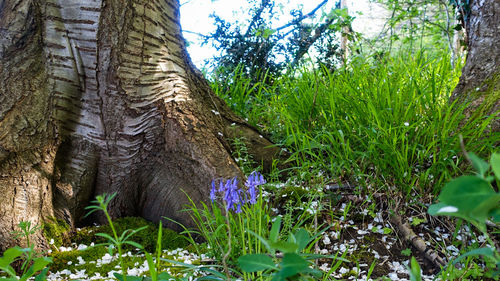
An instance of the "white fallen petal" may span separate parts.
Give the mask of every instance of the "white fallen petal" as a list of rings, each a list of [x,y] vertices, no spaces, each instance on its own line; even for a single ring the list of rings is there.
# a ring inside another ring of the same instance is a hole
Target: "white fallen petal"
[[[443,207],[436,212],[439,213],[453,213],[458,211],[458,208],[457,208],[453,206],[446,206],[444,207]]]

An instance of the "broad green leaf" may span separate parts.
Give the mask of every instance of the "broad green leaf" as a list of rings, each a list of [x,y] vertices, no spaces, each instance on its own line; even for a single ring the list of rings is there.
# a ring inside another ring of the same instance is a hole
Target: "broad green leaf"
[[[299,252],[303,250],[309,243],[311,238],[309,232],[306,230],[302,228],[299,228],[294,234],[295,239],[298,246],[298,249],[297,249]]]
[[[159,281],[168,281],[175,278],[170,275],[170,274],[166,272],[163,272],[161,273],[157,276]]]
[[[270,232],[269,240],[274,243],[275,242],[277,242],[280,230],[281,224],[281,217],[276,217],[276,219],[273,223]]]
[[[46,268],[48,264],[52,263],[52,258],[46,257],[42,257],[34,259],[33,265],[29,267],[29,268],[26,272],[21,278],[20,280],[22,281],[27,280],[31,277],[37,272],[41,270]]]
[[[46,279],[47,274],[49,270],[49,268],[47,267],[44,269],[37,275],[36,276],[34,281],[45,281]]]
[[[21,248],[17,247],[12,247],[14,248],[10,248],[5,251],[2,257],[0,257],[0,269],[9,265],[15,260],[23,254],[23,252]]]
[[[297,243],[290,242],[284,241],[279,241],[275,243],[270,243],[270,246],[273,248],[285,253],[295,253],[299,247]]]
[[[484,221],[482,222],[478,221],[474,218],[467,214],[462,213],[458,212],[458,208],[442,203],[438,203],[429,206],[428,211],[429,214],[435,216],[439,215],[443,215],[457,217],[463,219],[472,223],[480,229],[482,230],[486,228]]]
[[[440,202],[456,207],[463,213],[468,213],[473,211],[478,206],[490,197],[495,194],[495,192],[487,181],[475,176],[462,176],[447,183],[443,188],[438,198],[439,198]]]
[[[490,163],[492,167],[492,169],[494,173],[496,178],[500,180],[500,153],[493,153],[491,156]]]
[[[281,263],[280,265],[281,267],[279,274],[282,278],[286,278],[297,274],[307,269],[309,265],[309,263],[303,258],[297,254],[295,253],[285,253]]]
[[[24,251],[23,250],[22,248],[15,246],[17,247],[10,248],[5,251],[2,257],[0,257],[0,269],[4,271],[11,276],[13,277],[17,276],[15,270],[9,265],[22,255]]]
[[[268,256],[264,254],[248,254],[239,257],[238,260],[239,265],[243,271],[248,272],[253,272],[260,271],[268,269],[276,269],[276,267],[272,259]]]
[[[490,216],[491,211],[499,206],[500,206],[500,193],[496,193],[487,198],[482,202],[471,212],[471,216],[481,222],[485,222]]]
[[[500,207],[498,207],[490,211],[489,216],[492,217],[494,222],[499,223],[500,221]]]
[[[480,176],[485,177],[485,175],[489,168],[489,164],[487,162],[480,158],[478,156],[471,152],[470,153],[469,151],[468,156],[471,161],[474,168],[478,173]]]

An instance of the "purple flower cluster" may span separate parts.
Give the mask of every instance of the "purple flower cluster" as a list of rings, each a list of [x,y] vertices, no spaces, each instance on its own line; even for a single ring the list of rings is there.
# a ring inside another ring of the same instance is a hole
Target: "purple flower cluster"
[[[217,189],[216,184],[216,180],[213,180],[211,184],[210,198],[213,203],[217,197],[217,193],[221,193],[223,199],[226,204],[226,211],[232,210],[239,214],[242,210],[241,209],[243,205],[247,202],[254,205],[257,201],[257,186],[267,183],[260,172],[255,171],[250,174],[245,184],[248,188],[247,192],[244,192],[242,189],[238,188],[238,181],[236,177],[226,180],[220,178]]]
[[[250,196],[250,200],[248,201],[252,204],[254,204],[258,201],[256,201],[257,195],[257,186],[267,183],[263,177],[259,172],[255,171],[253,171],[248,177],[246,183],[244,185],[248,187],[248,192]]]

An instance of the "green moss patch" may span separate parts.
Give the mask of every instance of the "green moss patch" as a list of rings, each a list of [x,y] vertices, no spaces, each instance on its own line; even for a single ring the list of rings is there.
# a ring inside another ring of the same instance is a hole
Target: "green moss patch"
[[[43,234],[45,238],[49,241],[54,240],[53,246],[54,244],[57,248],[61,246],[69,241],[69,236],[71,228],[65,221],[55,218],[49,218],[43,225],[42,230],[43,228]]]
[[[135,229],[146,226],[148,227],[131,237],[131,240],[143,246],[146,250],[151,253],[155,251],[158,234],[158,226],[155,224],[139,217],[126,217],[115,220],[113,223],[118,234],[119,235],[128,229]],[[105,238],[95,236],[96,233],[104,233],[113,236],[111,228],[108,224],[103,226],[95,227],[88,227],[78,231],[72,239],[72,243],[88,245],[93,242],[97,244],[107,242]],[[163,228],[162,235],[162,248],[167,250],[179,248],[184,248],[189,245],[189,244],[185,237],[172,230],[167,228]],[[136,249],[129,245],[125,245],[125,251],[134,250]]]

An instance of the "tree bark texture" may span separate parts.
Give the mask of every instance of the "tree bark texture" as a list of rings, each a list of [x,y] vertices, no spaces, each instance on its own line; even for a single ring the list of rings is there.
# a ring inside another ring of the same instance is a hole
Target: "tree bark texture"
[[[494,114],[498,117],[492,122],[492,130],[496,132],[500,131],[500,119],[499,115],[500,103],[500,1],[496,0],[472,0],[470,4],[471,11],[467,18],[465,26],[467,39],[467,56],[466,63],[462,71],[462,75],[459,82],[452,95],[450,101],[460,100],[461,102],[472,101],[466,113],[469,117],[480,108],[483,114]]]
[[[186,224],[190,223],[189,214],[179,212],[188,201],[184,191],[196,202],[207,199],[212,178],[242,176],[231,154],[230,138],[244,136],[254,157],[268,166],[279,149],[270,147],[271,143],[230,111],[223,101],[214,95],[206,82],[192,64],[186,51],[179,23],[179,4],[177,0],[0,0],[0,193],[0,245],[3,250],[13,243],[10,234],[22,219],[39,225],[51,216],[63,219],[73,226],[81,221],[85,207],[97,194],[118,192],[109,208],[113,217],[136,215],[155,221],[165,216]],[[38,243],[45,243],[39,234]]]

